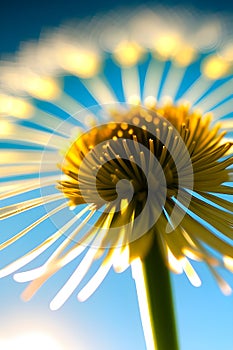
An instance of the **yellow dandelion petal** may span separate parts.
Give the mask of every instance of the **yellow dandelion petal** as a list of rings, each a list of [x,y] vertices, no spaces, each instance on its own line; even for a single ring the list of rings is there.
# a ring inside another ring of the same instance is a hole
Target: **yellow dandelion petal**
[[[203,63],[203,73],[207,78],[212,79],[218,79],[226,75],[231,67],[230,63],[225,60],[224,58],[216,56],[209,56]]]
[[[119,64],[125,67],[129,67],[134,65],[138,63],[141,58],[142,58],[144,53],[144,49],[139,45],[135,42],[130,42],[124,41],[120,43],[119,43],[115,49],[114,52],[114,57]]]
[[[60,50],[58,59],[61,66],[66,70],[80,77],[85,78],[89,78],[95,75],[98,71],[100,67],[100,61],[98,55],[94,52],[90,50],[86,50],[81,48],[72,47],[65,45],[63,49]]]

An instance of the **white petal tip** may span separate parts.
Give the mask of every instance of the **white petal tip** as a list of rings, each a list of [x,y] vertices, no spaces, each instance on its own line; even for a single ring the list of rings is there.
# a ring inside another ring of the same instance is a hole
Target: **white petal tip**
[[[19,282],[19,283],[24,282],[22,279],[21,274],[19,273],[15,274],[13,276],[14,281]]]
[[[224,295],[226,296],[230,296],[232,294],[232,290],[230,286],[227,284],[223,284],[225,285],[221,286],[221,289]]]
[[[228,256],[224,256],[223,259],[224,264],[227,269],[233,273],[233,258],[232,258]]]
[[[85,296],[84,293],[80,292],[77,296],[78,301],[80,302],[84,302],[89,298]]]
[[[190,263],[187,258],[183,258],[179,261],[182,263],[183,269],[185,273],[191,284],[195,287],[200,287],[202,283],[201,280],[196,272]]]
[[[53,300],[50,304],[49,307],[51,311],[56,311],[63,305],[58,304],[57,302]]]
[[[121,273],[125,271],[130,265],[128,264],[124,265],[114,265],[113,267],[115,272],[117,273]]]
[[[197,288],[201,287],[202,283],[200,279],[198,280],[192,282],[194,283],[192,283],[194,287],[198,287]]]
[[[0,271],[0,278],[3,278],[9,275],[8,273],[4,273],[3,271]]]

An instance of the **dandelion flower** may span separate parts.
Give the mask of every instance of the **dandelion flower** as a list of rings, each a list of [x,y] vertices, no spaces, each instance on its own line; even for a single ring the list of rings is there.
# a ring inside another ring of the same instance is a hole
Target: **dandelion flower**
[[[184,272],[194,286],[200,286],[201,280],[189,260],[205,261],[223,292],[229,294],[232,287],[219,275],[218,265],[233,271],[232,227],[233,219],[232,197],[233,192],[232,151],[233,136],[232,109],[232,71],[233,65],[232,44],[223,39],[228,29],[221,18],[198,16],[188,12],[157,8],[156,10],[142,9],[132,14],[110,14],[106,17],[89,23],[67,25],[51,33],[44,34],[38,43],[25,44],[13,60],[1,62],[0,94],[1,174],[2,180],[0,218],[8,223],[15,217],[22,217],[26,226],[4,239],[0,246],[1,251],[25,239],[25,235],[36,232],[35,245],[27,252],[0,270],[1,277],[14,273],[14,280],[30,283],[22,295],[26,301],[54,274],[73,261],[77,261],[77,267],[49,305],[57,310],[77,288],[95,260],[99,262],[99,268],[78,294],[79,300],[86,300],[96,289],[112,267],[118,272],[124,271],[130,264],[140,275],[139,262],[145,261],[154,249],[168,268],[177,273]],[[17,272],[21,268],[30,263],[49,252],[42,265]],[[50,219],[53,226],[53,232],[40,234],[40,227]],[[177,19],[171,21],[170,10]],[[37,217],[31,222],[30,215]]]

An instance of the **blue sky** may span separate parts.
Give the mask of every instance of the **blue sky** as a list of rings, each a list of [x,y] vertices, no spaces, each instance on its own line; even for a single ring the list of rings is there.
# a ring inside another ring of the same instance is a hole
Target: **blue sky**
[[[48,282],[29,303],[24,303],[19,296],[25,287],[13,281],[11,276],[0,281],[0,304],[1,308],[0,317],[0,338],[12,337],[12,335],[28,330],[37,329],[50,332],[58,341],[63,342],[67,350],[130,350],[146,350],[138,308],[134,283],[129,269],[120,275],[111,271],[94,295],[87,302],[79,303],[74,294],[61,309],[55,312],[50,311],[48,306],[58,287],[64,275],[60,274]],[[208,349],[217,350],[233,350],[233,296],[226,297],[222,295],[213,278],[203,264],[195,264],[203,282],[203,286],[198,289],[192,287],[184,275],[172,276],[181,350],[204,350]],[[94,5],[90,2],[85,4],[77,3],[73,0],[69,2],[61,1],[54,3],[37,2],[31,3],[24,1],[3,3],[0,18],[0,53],[14,52],[19,46],[20,42],[38,38],[41,29],[48,26],[53,27],[70,18],[88,16],[114,7],[116,3],[103,1]],[[193,5],[206,10],[233,10],[228,2],[208,2],[194,1]],[[8,253],[0,252],[1,265],[4,265]],[[8,224],[1,224],[2,233],[11,228]],[[18,227],[24,223],[15,221],[14,225]],[[133,5],[141,2],[129,1]],[[228,274],[228,278],[233,281],[232,275]],[[125,5],[121,0],[118,5]]]

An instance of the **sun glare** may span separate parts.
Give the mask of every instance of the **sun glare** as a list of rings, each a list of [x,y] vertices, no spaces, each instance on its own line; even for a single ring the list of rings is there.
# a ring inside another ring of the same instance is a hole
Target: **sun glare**
[[[32,350],[30,349],[37,350],[64,350],[64,347],[53,337],[45,333],[33,332],[29,332],[31,333],[27,333],[16,336],[13,338],[0,339],[0,349],[9,350]]]

